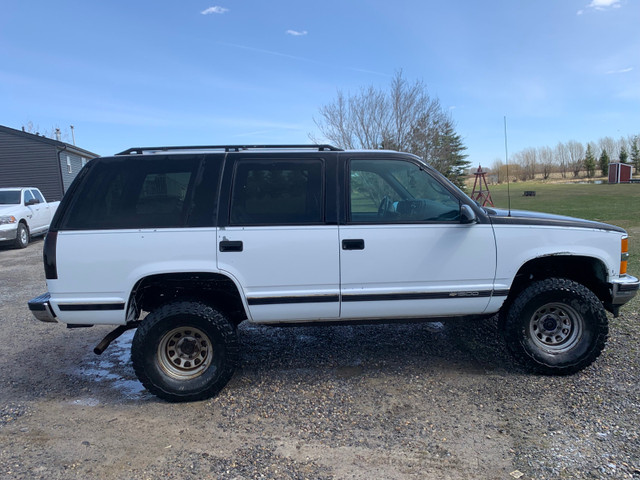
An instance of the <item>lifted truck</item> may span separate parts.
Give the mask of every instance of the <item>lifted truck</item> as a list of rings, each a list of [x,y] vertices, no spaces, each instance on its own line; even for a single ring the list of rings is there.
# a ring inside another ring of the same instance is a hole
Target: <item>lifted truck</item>
[[[45,241],[44,262],[48,292],[28,302],[37,319],[77,326],[111,323],[119,326],[95,348],[100,354],[112,340],[129,328],[137,328],[132,344],[132,364],[139,379],[148,390],[167,401],[190,401],[212,397],[230,380],[240,357],[236,326],[243,321],[266,325],[351,323],[486,317],[496,315],[510,352],[530,370],[545,374],[572,374],[591,364],[604,348],[608,333],[607,310],[615,314],[638,291],[638,279],[627,274],[628,238],[624,229],[607,224],[548,214],[482,208],[421,159],[409,154],[390,151],[344,151],[328,145],[133,148],[112,157],[95,159],[80,172],[58,210]]]

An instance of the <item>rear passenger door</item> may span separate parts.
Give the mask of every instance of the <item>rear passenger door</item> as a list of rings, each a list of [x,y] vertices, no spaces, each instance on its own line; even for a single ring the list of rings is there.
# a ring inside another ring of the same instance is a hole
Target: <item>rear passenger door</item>
[[[227,163],[221,202],[220,223],[218,234],[218,267],[233,277],[244,291],[251,321],[266,323],[294,321],[331,320],[339,316],[339,257],[337,224],[327,220],[327,206],[325,181],[327,174],[327,161],[317,157],[286,158],[268,157],[253,158],[245,156],[230,154]]]

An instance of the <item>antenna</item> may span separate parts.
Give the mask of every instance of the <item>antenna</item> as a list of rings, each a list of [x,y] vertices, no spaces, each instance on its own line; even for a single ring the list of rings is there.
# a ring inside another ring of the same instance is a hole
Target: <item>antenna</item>
[[[507,183],[508,205],[508,216],[511,217],[511,212],[510,189],[510,185],[508,165],[509,165],[508,159],[507,134],[507,120],[505,114],[504,119],[504,126],[505,148],[505,157],[506,165]]]

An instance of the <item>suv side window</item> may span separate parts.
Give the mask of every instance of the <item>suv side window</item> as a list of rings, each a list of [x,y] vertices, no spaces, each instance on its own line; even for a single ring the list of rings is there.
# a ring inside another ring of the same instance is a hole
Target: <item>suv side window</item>
[[[215,159],[207,159],[206,163],[198,156],[162,158],[137,158],[103,162],[97,161],[89,171],[79,189],[62,222],[61,229],[105,229],[160,228],[200,226],[215,226],[216,201],[221,163]]]
[[[353,223],[402,223],[459,221],[460,209],[459,200],[447,190],[427,172],[417,165],[410,162],[395,160],[350,160],[350,205],[349,220]]]
[[[323,222],[323,164],[321,160],[271,161],[249,160],[239,160],[236,165],[231,196],[230,225],[273,225],[318,224]]]

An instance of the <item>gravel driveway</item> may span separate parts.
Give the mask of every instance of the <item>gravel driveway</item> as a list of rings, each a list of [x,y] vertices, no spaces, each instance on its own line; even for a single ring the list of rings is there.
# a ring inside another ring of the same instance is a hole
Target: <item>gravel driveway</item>
[[[613,319],[608,347],[594,366],[570,377],[546,377],[527,374],[512,362],[501,342],[495,321],[363,326],[272,328],[242,325],[238,331],[243,353],[241,367],[221,394],[212,400],[188,404],[168,404],[146,393],[135,377],[128,358],[132,332],[118,340],[99,358],[91,350],[111,328],[98,327],[69,330],[58,324],[42,324],[31,317],[25,302],[46,290],[41,262],[42,240],[36,240],[26,250],[0,249],[0,479],[242,479],[265,478],[292,479],[513,479],[602,478],[640,478],[640,355],[637,301],[624,309],[620,318]]]

